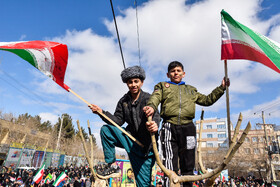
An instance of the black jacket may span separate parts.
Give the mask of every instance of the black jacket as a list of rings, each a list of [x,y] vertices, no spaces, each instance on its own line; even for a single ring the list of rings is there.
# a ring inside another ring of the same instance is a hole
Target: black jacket
[[[133,103],[131,102],[133,101],[130,92],[126,93],[119,101],[116,108],[114,115],[106,111],[102,112],[116,123],[121,126],[122,126],[126,121],[127,125],[125,129],[128,132],[140,142],[144,145],[144,151],[146,152],[152,149],[151,138],[150,133],[147,129],[146,126],[147,118],[143,110],[144,106],[146,106],[148,101],[150,97],[150,94],[141,90],[138,100]],[[153,119],[158,125],[160,121],[160,116],[157,110],[153,117]],[[109,123],[105,118],[101,117],[106,123]],[[157,137],[158,136],[156,132],[156,139]]]

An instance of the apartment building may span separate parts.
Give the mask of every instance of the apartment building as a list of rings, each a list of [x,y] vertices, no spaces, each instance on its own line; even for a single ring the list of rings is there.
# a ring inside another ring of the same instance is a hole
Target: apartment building
[[[201,133],[202,139],[202,145],[201,143],[202,150],[203,150],[207,148],[211,149],[220,148],[228,148],[228,130],[227,119],[225,118],[207,118],[209,119],[204,119],[203,122],[202,135]],[[197,122],[196,120],[197,138],[199,138],[200,122],[200,120],[198,120]]]
[[[271,155],[271,161],[275,171],[280,170],[279,144],[280,140],[280,132],[279,128],[274,124],[265,124],[266,132],[267,136],[265,134],[264,124],[252,124],[252,127],[244,141],[242,145],[238,150],[233,158],[238,160],[239,165],[243,165],[246,169],[248,171],[256,172],[258,169],[263,171],[269,154]],[[220,150],[228,148],[228,127],[226,118],[207,118],[209,119],[204,119],[203,124],[201,142],[201,148],[204,154],[211,153],[215,152],[215,150]],[[199,138],[200,120],[196,121],[197,135],[197,139]],[[238,139],[240,138],[242,133],[243,133],[243,129],[240,129]],[[233,136],[234,132],[233,127],[231,127],[231,135]],[[280,174],[276,173],[276,176],[279,180]],[[266,136],[267,137],[268,147],[267,149]]]

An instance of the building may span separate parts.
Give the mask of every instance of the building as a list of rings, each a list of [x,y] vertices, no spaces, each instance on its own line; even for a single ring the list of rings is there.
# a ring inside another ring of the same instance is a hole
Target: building
[[[243,143],[236,153],[232,161],[232,164],[235,163],[239,165],[239,169],[243,167],[245,173],[251,173],[256,176],[264,177],[266,169],[265,170],[267,160],[269,159],[269,154],[271,157],[271,163],[273,168],[275,172],[275,177],[280,180],[280,174],[278,174],[278,170],[280,170],[279,144],[280,140],[280,133],[279,128],[274,124],[266,124],[266,135],[265,133],[265,129],[263,124],[255,124],[257,125],[252,125],[252,127],[248,134]],[[221,152],[217,152],[217,150],[225,150],[229,147],[228,144],[228,127],[226,118],[207,118],[209,119],[204,119],[203,124],[201,142],[201,148],[203,157],[208,156],[205,154],[214,153],[222,154]],[[197,139],[199,139],[200,121],[196,121],[197,135]],[[237,138],[239,139],[244,131],[241,128]],[[231,126],[231,136],[235,135],[234,134],[234,130]],[[267,148],[266,137],[267,138],[268,146]]]
[[[206,149],[207,148],[214,148],[212,149],[219,148],[228,148],[228,130],[227,119],[225,118],[209,118],[203,120],[202,136],[202,140],[201,146],[202,150]],[[200,120],[198,120],[197,122],[196,120],[197,139],[199,138],[200,122]]]

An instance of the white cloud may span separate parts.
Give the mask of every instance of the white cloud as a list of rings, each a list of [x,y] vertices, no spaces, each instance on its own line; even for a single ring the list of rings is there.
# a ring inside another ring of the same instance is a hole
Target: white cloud
[[[202,93],[208,94],[221,83],[224,73],[224,63],[220,59],[221,44],[220,29],[220,12],[223,8],[236,20],[256,31],[263,34],[269,33],[274,40],[280,41],[279,22],[280,14],[273,16],[268,20],[260,20],[257,15],[262,10],[261,1],[257,0],[246,1],[242,0],[215,0],[201,1],[195,4],[187,5],[185,0],[151,0],[138,7],[139,28],[141,55],[141,62],[146,71],[147,77],[143,88],[149,92],[153,91],[153,86],[158,82],[167,80],[166,75],[167,64],[174,59],[184,63],[186,74],[185,81],[189,84],[194,85]],[[69,49],[69,61],[65,81],[74,91],[91,103],[99,105],[104,109],[113,112],[117,102],[122,95],[127,92],[126,85],[121,82],[120,74],[123,69],[119,48],[116,37],[114,22],[106,19],[104,22],[112,36],[100,36],[90,29],[79,31],[74,30],[66,32],[65,36],[52,39],[67,44]],[[231,80],[230,93],[232,106],[243,106],[245,102],[243,98],[244,94],[254,94],[260,92],[262,84],[274,81],[279,81],[279,74],[261,64],[242,60],[230,60],[228,64],[228,73]],[[125,60],[127,66],[138,65],[138,50],[135,9],[129,8],[122,11],[122,15],[117,17],[117,21],[123,49]],[[225,101],[219,101],[209,109],[217,112],[225,109]],[[46,83],[45,87],[49,92],[53,89]],[[80,100],[72,96],[67,96],[76,101]]]
[[[24,34],[20,36],[19,41],[23,41],[27,36]]]
[[[260,1],[245,1],[240,0],[234,1],[228,1],[218,0],[204,1],[191,5],[185,5],[185,0],[176,0],[172,1],[164,0],[154,0],[146,3],[138,9],[139,24],[140,30],[140,40],[143,63],[146,68],[149,79],[154,79],[146,81],[153,85],[158,82],[166,79],[165,73],[168,63],[173,60],[177,60],[182,61],[185,66],[187,82],[196,86],[203,92],[210,92],[215,86],[219,84],[224,74],[224,66],[222,61],[220,61],[220,12],[223,8],[236,19],[261,33],[265,34],[276,18],[265,21],[258,20],[257,13],[261,10]],[[271,70],[257,64],[246,61],[239,62],[229,61],[229,74],[233,83],[238,82],[243,84],[232,84],[232,90],[237,93],[254,93],[260,89],[259,84],[268,81],[279,79],[276,73],[271,73]],[[125,51],[131,54],[137,54],[137,40],[136,29],[135,10],[131,8],[123,11],[123,15],[117,17],[119,30]],[[115,31],[113,22],[106,21],[106,24],[113,36]],[[252,79],[252,75],[256,73],[269,76],[261,76],[257,79]]]
[[[93,31],[89,29],[82,31],[68,31],[64,37],[55,40],[60,40],[67,44],[69,49],[69,60],[65,80],[71,88],[75,92],[89,102],[94,104],[101,105],[107,109],[114,110],[115,106],[113,108],[111,103],[116,103],[121,96],[127,91],[126,86],[121,82],[120,73],[123,68],[119,52],[116,44],[113,38],[100,36],[92,32]]]
[[[42,122],[50,121],[52,125],[56,125],[55,124],[60,116],[55,115],[51,113],[40,113],[39,115],[41,118]]]

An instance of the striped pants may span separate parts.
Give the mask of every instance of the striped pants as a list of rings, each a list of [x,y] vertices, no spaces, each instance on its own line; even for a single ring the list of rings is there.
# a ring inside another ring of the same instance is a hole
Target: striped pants
[[[162,127],[160,134],[160,137],[163,155],[163,163],[166,168],[172,170],[178,174],[185,175],[193,175],[193,172],[195,164],[195,159],[196,137],[196,128],[193,122],[187,124],[181,125],[175,125],[168,122],[163,122]],[[164,175],[164,186],[166,187],[170,186],[168,177]],[[187,182],[183,183],[183,187],[192,186],[192,182]],[[178,161],[179,158],[179,163]]]

